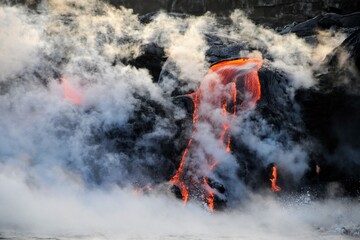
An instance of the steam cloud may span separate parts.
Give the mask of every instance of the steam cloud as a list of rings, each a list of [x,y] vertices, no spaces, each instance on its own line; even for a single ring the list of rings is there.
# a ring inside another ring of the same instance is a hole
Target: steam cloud
[[[196,89],[210,67],[204,55],[209,48],[205,35],[213,34],[239,40],[253,49],[239,52],[237,56],[264,56],[267,65],[278,69],[288,76],[291,82],[283,89],[288,98],[296,128],[302,128],[293,94],[297,88],[315,86],[313,73],[319,67],[317,63],[344,38],[341,34],[332,42],[322,41],[315,47],[291,34],[280,36],[274,31],[254,24],[239,10],[231,15],[232,25],[219,27],[214,16],[210,14],[200,17],[179,18],[163,13],[156,14],[150,23],[142,24],[130,9],[116,9],[98,0],[42,1],[35,13],[19,6],[0,5],[0,193],[0,232],[22,238],[22,234],[63,237],[81,235],[100,239],[109,237],[140,238],[154,238],[217,239],[222,237],[252,239],[266,238],[287,239],[336,239],[345,231],[353,231],[353,236],[359,228],[360,207],[354,201],[345,199],[340,200],[312,201],[312,196],[293,196],[280,200],[267,193],[252,193],[231,170],[239,167],[233,155],[223,167],[229,174],[227,182],[234,200],[230,210],[211,215],[201,203],[191,202],[185,207],[169,193],[165,171],[174,170],[175,159],[168,159],[161,145],[172,141],[175,149],[181,148],[181,142],[173,140],[179,129],[175,122],[187,118],[185,110],[173,104],[172,94],[177,90],[186,93]],[[271,123],[250,110],[237,116],[231,129],[232,134],[238,136],[237,144],[244,145],[256,154],[260,166],[275,162],[294,181],[300,180],[307,168],[308,154],[311,143],[310,139],[295,143],[286,129],[275,131]],[[146,70],[123,64],[122,60],[134,59],[141,54],[141,45],[155,43],[164,48],[168,59],[163,68],[172,74],[165,75],[158,84]],[[83,102],[78,106],[65,99],[60,77],[65,77],[71,85],[83,94]],[[197,139],[207,150],[221,155],[206,126],[200,126]],[[148,195],[140,194],[137,189],[149,184],[157,187]],[[319,38],[326,39],[327,33],[320,33]],[[149,125],[146,129],[136,124]]]

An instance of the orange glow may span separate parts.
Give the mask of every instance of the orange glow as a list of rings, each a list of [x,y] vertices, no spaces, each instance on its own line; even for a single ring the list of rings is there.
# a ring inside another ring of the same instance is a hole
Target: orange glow
[[[261,96],[260,87],[260,83],[257,70],[258,72],[264,60],[255,58],[253,59],[245,59],[229,60],[218,63],[212,66],[197,90],[187,96],[192,99],[194,106],[194,110],[192,118],[193,126],[193,133],[183,153],[180,164],[175,174],[170,181],[180,188],[184,204],[188,201],[190,193],[193,191],[195,182],[185,174],[186,168],[189,168],[188,163],[188,152],[199,144],[193,141],[193,137],[198,131],[197,126],[199,122],[209,122],[217,128],[214,131],[219,139],[220,145],[227,153],[231,153],[231,137],[229,131],[233,121],[237,114],[238,106],[237,81],[242,81],[242,89],[245,95],[240,105],[240,109],[245,109],[249,106],[254,106]],[[206,179],[207,176],[203,178],[203,187],[196,186],[196,189],[201,189],[206,197],[206,201],[211,211],[214,211],[214,199],[215,193],[209,185]],[[222,121],[221,125],[210,122],[210,116],[208,111],[201,111],[203,106],[215,109],[221,109]],[[217,159],[208,153],[207,160],[209,167],[209,174],[214,169],[221,159]],[[227,112],[232,108],[231,115]]]
[[[231,144],[230,135],[228,135],[227,144],[226,148],[226,152],[230,153],[231,149],[230,144]]]
[[[275,192],[277,192],[281,191],[281,188],[279,186],[278,187],[276,183],[277,179],[277,169],[274,165],[272,168],[272,177],[274,178],[270,179],[271,185],[271,190]]]
[[[77,90],[72,86],[69,84],[67,79],[63,77],[59,79],[60,80],[63,86],[64,92],[64,98],[68,100],[74,104],[79,105],[82,103],[82,99],[83,97],[81,92]]]
[[[213,212],[214,210],[214,192],[210,186],[209,185],[206,178],[203,178],[204,184],[207,189],[205,190],[207,190],[207,194],[208,196],[206,198],[210,211]]]
[[[223,130],[221,134],[220,140],[222,141],[220,142],[224,142],[225,136],[227,133],[227,138],[226,151],[229,152],[231,151],[230,146],[230,135],[228,133],[229,124],[228,123],[224,123],[226,124],[223,124]],[[224,103],[222,107],[223,112],[222,113],[222,114],[225,118],[227,115],[227,103]]]
[[[317,163],[316,166],[316,171],[317,175],[320,175],[321,169],[319,165]]]
[[[188,192],[188,188],[185,183],[181,180],[181,178],[183,174],[183,170],[186,159],[187,154],[192,143],[192,137],[189,141],[187,146],[183,153],[179,168],[178,169],[176,173],[170,181],[171,182],[177,185],[180,189],[182,196],[182,198],[185,205],[188,200],[188,196],[189,198]]]
[[[217,160],[213,162],[210,166],[210,171],[214,169],[218,163],[220,161]]]
[[[236,84],[237,83],[233,82],[232,86],[233,90],[232,88],[233,94],[233,102],[234,104],[233,109],[234,107],[233,113],[234,117],[236,115],[236,111],[237,97],[237,93]],[[257,81],[259,81],[258,78]],[[259,84],[260,86],[260,81]]]

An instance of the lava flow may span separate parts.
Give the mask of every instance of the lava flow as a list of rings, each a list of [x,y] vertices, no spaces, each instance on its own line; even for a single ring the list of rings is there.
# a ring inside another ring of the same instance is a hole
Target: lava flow
[[[199,159],[195,152],[196,148],[201,148],[201,145],[196,137],[198,133],[199,123],[208,123],[212,128],[214,134],[219,140],[219,148],[230,154],[231,150],[231,136],[229,132],[230,127],[233,120],[237,114],[238,109],[243,110],[253,107],[261,96],[261,87],[258,75],[258,71],[262,65],[263,60],[257,58],[247,59],[226,60],[211,66],[210,70],[201,83],[197,91],[187,96],[192,99],[194,106],[194,110],[192,119],[193,123],[193,133],[183,153],[180,164],[176,173],[170,181],[179,188],[184,204],[188,201],[190,193],[194,192],[196,196],[200,190],[202,199],[207,202],[210,210],[214,211],[214,202],[215,194],[217,190],[211,187],[208,177],[212,171],[222,159],[218,159],[211,154],[204,150],[205,159],[208,165],[208,172],[207,176],[194,176],[194,169],[191,168],[192,160]],[[219,109],[221,110],[220,123],[217,118],[210,114]]]
[[[59,79],[63,87],[64,91],[64,98],[68,100],[74,104],[79,105],[82,103],[82,94],[81,92],[77,90],[69,84],[67,79],[63,77]]]
[[[272,177],[274,177],[270,179],[271,185],[271,190],[275,192],[277,192],[281,191],[281,188],[277,185],[276,181],[277,183],[277,169],[274,165],[272,168]]]

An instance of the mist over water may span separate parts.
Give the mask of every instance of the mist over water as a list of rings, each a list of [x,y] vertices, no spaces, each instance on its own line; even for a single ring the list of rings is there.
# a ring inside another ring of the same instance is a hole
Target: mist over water
[[[175,170],[183,143],[175,138],[179,128],[176,122],[188,118],[186,110],[175,104],[172,96],[175,91],[186,93],[196,90],[210,68],[204,53],[210,48],[206,39],[209,34],[240,40],[249,46],[249,50],[239,52],[239,57],[264,57],[266,66],[278,69],[289,77],[290,81],[284,90],[293,111],[292,116],[297,119],[299,111],[294,99],[294,91],[299,88],[308,88],[317,84],[313,75],[322,59],[345,38],[340,32],[328,42],[329,33],[319,32],[319,45],[313,46],[292,34],[280,35],[274,31],[254,24],[239,10],[233,12],[230,25],[221,25],[211,13],[200,17],[178,17],[160,12],[147,24],[141,23],[131,10],[122,8],[118,9],[99,1],[43,1],[35,12],[20,6],[0,5],[0,230],[0,236],[22,238],[41,237],[101,239],[345,239],[360,236],[360,209],[358,200],[332,197],[337,190],[329,188],[327,200],[317,200],[310,194],[275,194],[267,190],[255,192],[233,173],[229,174],[226,182],[231,190],[228,210],[210,213],[205,203],[192,200],[185,206],[171,193],[168,174]],[[229,130],[258,157],[260,166],[274,162],[296,183],[308,168],[308,153],[311,149],[311,138],[294,143],[286,129],[274,131],[273,126],[250,108],[237,116]],[[158,81],[147,70],[124,64],[142,54],[142,45],[154,43],[163,48],[167,58],[164,68],[171,73]],[[206,150],[222,154],[207,131],[206,126],[198,133],[198,140]],[[70,87],[81,93],[81,103],[75,104],[65,96],[62,78],[66,79]],[[233,156],[227,156],[231,161],[225,162],[218,171],[229,171],[239,167]],[[180,153],[169,156],[167,146],[172,146]],[[184,137],[191,132],[191,128],[182,130]],[[152,186],[152,191],[143,191],[146,186]],[[296,128],[303,129],[300,119]],[[201,164],[198,171],[203,171]]]

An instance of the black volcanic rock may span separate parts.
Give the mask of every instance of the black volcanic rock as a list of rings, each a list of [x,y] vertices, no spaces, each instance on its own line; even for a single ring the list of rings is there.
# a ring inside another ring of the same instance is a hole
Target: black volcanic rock
[[[139,0],[107,0],[112,4],[118,7],[119,5],[134,9],[135,13],[144,14],[161,10],[164,10],[168,12],[174,12],[201,15],[208,11],[221,15],[227,15],[236,9],[240,9],[248,13],[251,19],[252,19],[259,23],[274,26],[280,26],[288,24],[291,22],[301,22],[320,14],[323,12],[331,12],[344,14],[348,14],[360,10],[360,3],[357,1],[349,1],[333,0],[329,1],[321,0],[304,1],[300,0],[218,0],[149,0],[145,1]],[[329,24],[325,21],[334,21],[330,18],[326,18],[322,24]]]
[[[128,63],[138,68],[144,68],[148,69],[152,77],[154,82],[157,82],[163,65],[166,59],[164,49],[156,44],[154,43],[150,43],[141,46],[141,54],[137,57],[136,58],[129,61]]]
[[[307,36],[315,34],[317,30],[322,29],[328,29],[332,27],[343,28],[353,28],[360,27],[360,12],[350,14],[346,15],[342,15],[331,13],[320,15],[313,18],[304,22],[297,24],[292,27],[284,29],[281,34],[291,33],[295,33],[299,36]]]
[[[245,50],[250,50],[248,47],[243,44],[239,43],[234,43],[236,44],[224,45],[218,45],[212,46],[207,50],[206,54],[206,58],[208,62],[212,64],[220,61],[224,59],[236,58],[240,57],[239,55],[240,51]]]
[[[172,12],[180,12],[198,15],[200,15],[206,12],[206,5],[205,0],[171,0],[173,1],[168,1],[168,5],[170,8],[169,10]]]
[[[108,2],[113,5],[117,7],[123,6],[128,8],[132,8],[137,13],[144,14],[161,10],[167,10],[168,8],[167,0],[145,0],[147,1],[141,0],[105,0]]]
[[[133,115],[125,124],[119,125],[105,125],[92,130],[94,137],[93,143],[99,145],[105,146],[108,152],[117,152],[122,160],[120,166],[133,176],[130,180],[136,180],[140,186],[146,185],[151,180],[160,182],[167,181],[170,177],[175,168],[173,161],[175,161],[180,153],[176,146],[176,141],[173,135],[152,136],[152,134],[158,128],[171,132],[177,132],[175,124],[169,124],[172,119],[169,115],[170,111],[154,101],[145,98],[139,95],[138,98],[141,103],[137,105]],[[95,156],[94,159],[89,159],[87,163],[92,166],[93,171],[89,172],[90,178],[96,183],[101,184],[107,177],[106,171],[108,170],[103,168],[100,161],[99,163]],[[141,159],[141,163],[134,164],[133,159]],[[127,183],[118,182],[119,186]]]
[[[267,130],[262,133],[258,132],[253,132],[261,139],[268,139],[275,142],[278,146],[286,149],[291,147],[293,143],[301,143],[308,140],[306,133],[305,125],[302,119],[297,105],[291,99],[288,86],[289,82],[288,76],[265,63],[258,72],[261,85],[261,97],[257,103],[254,113],[248,121],[251,122],[251,126],[256,129],[262,129],[266,123]],[[243,169],[239,173],[239,177],[243,179],[247,184],[255,189],[264,187],[268,188],[269,183],[268,179],[269,170],[269,166],[264,166],[263,164],[259,164],[261,161],[254,152],[249,151],[247,143],[234,139],[232,141],[235,146],[233,152]],[[296,183],[292,182],[292,178],[288,178],[281,185],[289,190],[296,190]],[[269,135],[273,135],[271,138]]]
[[[42,1],[40,0],[16,0],[14,1],[5,1],[6,4],[12,5],[19,4],[27,6],[30,9],[36,9],[38,6]],[[0,2],[1,3],[3,3],[3,1]]]
[[[296,98],[302,106],[303,119],[310,133],[317,138],[321,146],[317,153],[317,160],[321,168],[321,173],[317,180],[323,183],[338,181],[348,194],[353,195],[359,194],[360,190],[360,177],[358,173],[360,172],[360,80],[359,69],[360,47],[360,29],[352,34],[337,48],[326,59],[323,64],[324,72],[319,77],[319,85],[314,89],[298,91]]]
[[[348,37],[340,46],[335,49],[334,49],[333,53],[328,56],[326,60],[326,64],[336,68],[340,63],[342,61],[341,58],[345,57],[349,59],[350,61],[354,63],[358,71],[360,72],[360,30],[357,30]],[[347,53],[346,56],[342,56],[344,55],[344,51]],[[359,20],[359,26],[360,24],[360,18]],[[360,12],[359,15],[360,17]]]
[[[240,9],[248,13],[250,18],[258,23],[270,26],[283,26],[292,22],[302,22],[322,13],[329,12],[340,14],[348,14],[356,11],[360,11],[360,1],[328,0],[313,0],[309,1],[297,0],[145,0],[101,0],[111,4],[116,7],[124,7],[133,9],[136,14],[144,15],[153,12],[164,11],[190,14],[197,15],[201,15],[209,11],[216,14],[227,16],[236,9]],[[42,1],[38,0],[19,0],[15,1],[5,1],[5,4],[13,5],[18,4],[25,5],[31,9],[36,10]],[[320,25],[334,25],[337,19],[326,17]],[[340,20],[341,24],[348,24],[346,20]]]

